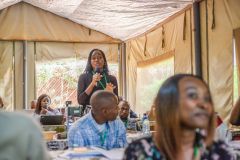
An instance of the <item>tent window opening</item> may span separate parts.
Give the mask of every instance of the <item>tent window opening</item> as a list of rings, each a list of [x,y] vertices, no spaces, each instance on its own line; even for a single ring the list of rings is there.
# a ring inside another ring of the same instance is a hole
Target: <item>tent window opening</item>
[[[37,97],[41,95],[42,94],[48,94],[51,98],[51,106],[54,107],[60,107],[64,106],[66,100],[67,101],[72,101],[72,105],[78,105],[77,98],[77,85],[80,74],[84,72],[85,67],[87,63],[87,59],[77,60],[74,58],[67,58],[65,59],[57,60],[41,62],[37,62],[36,65],[36,87]],[[108,63],[111,74],[114,75],[118,80],[118,63]]]
[[[51,97],[52,107],[59,107],[64,105],[67,100],[72,102],[73,106],[77,104],[77,85],[78,77],[83,71],[85,67],[87,61],[81,60],[78,62],[73,58],[69,58],[67,59],[55,60],[51,61],[39,62],[36,63],[36,85],[37,97],[41,95],[42,94],[47,94]]]
[[[137,74],[136,95],[136,112],[141,114],[150,111],[154,99],[156,95],[159,88],[164,81],[165,80],[169,77],[174,74],[174,58],[172,55],[171,57],[156,63],[152,64],[142,67],[138,67],[137,70]]]

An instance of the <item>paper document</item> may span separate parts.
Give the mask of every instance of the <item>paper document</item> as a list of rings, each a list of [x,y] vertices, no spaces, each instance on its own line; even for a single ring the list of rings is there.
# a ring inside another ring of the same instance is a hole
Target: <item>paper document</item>
[[[122,160],[123,158],[124,153],[125,149],[126,148],[119,148],[108,150],[102,149],[104,148],[94,147],[90,147],[93,149],[96,151],[97,151],[102,154],[106,157],[111,160]]]
[[[71,159],[74,158],[93,158],[100,157],[104,157],[104,155],[96,150],[90,149],[86,149],[88,150],[82,151],[78,152],[80,151],[69,150],[60,155],[59,156],[59,157]]]

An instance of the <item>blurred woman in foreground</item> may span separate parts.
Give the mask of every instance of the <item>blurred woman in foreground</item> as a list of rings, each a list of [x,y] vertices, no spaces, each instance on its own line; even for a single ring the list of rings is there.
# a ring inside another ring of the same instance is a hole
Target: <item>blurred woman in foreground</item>
[[[136,141],[129,145],[125,152],[124,159],[143,159],[176,160],[198,160],[202,159],[213,160],[230,160],[235,159],[227,149],[227,145],[221,141],[215,141],[213,140],[215,129],[215,121],[213,103],[209,89],[206,83],[198,77],[187,74],[179,74],[169,78],[164,82],[157,95],[154,102],[157,125],[156,123],[157,131],[154,137],[143,138]]]

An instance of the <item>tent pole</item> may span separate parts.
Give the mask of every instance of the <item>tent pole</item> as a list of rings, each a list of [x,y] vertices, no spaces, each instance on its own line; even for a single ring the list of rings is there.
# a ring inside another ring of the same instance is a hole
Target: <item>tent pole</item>
[[[126,101],[127,96],[127,92],[126,87],[127,89],[126,76],[126,43],[122,42],[124,43],[121,43],[121,64],[122,76],[122,80],[121,78],[122,82],[122,93],[123,99],[125,99]]]
[[[25,39],[23,42],[23,109],[27,109],[28,90],[27,82],[28,78],[28,69],[27,65],[28,67],[27,58],[27,42]]]
[[[194,37],[195,51],[195,72],[196,72],[195,74],[201,77],[202,77],[202,69],[201,52],[201,38],[200,21],[200,2],[196,0],[195,0],[193,4],[194,23],[194,35],[195,39]]]
[[[12,60],[12,64],[13,76],[12,74],[13,78],[13,111],[15,111],[17,107],[16,106],[16,65],[15,58],[16,60],[15,51],[15,41],[12,42],[13,48],[13,53]]]
[[[34,99],[38,98],[36,96],[36,88],[37,90],[36,83],[36,60],[37,54],[36,56],[37,45],[35,40],[34,45]]]
[[[118,89],[119,93],[118,91],[119,96],[123,96],[123,86],[122,71],[122,49],[121,44],[118,44],[118,73],[119,79],[117,80],[119,80],[118,85]]]

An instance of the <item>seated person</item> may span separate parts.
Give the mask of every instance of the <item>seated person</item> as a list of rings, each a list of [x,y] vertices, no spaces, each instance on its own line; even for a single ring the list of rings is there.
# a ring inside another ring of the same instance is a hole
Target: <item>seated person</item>
[[[8,112],[0,112],[0,129],[1,127],[0,136],[0,159],[3,160],[46,160],[51,158],[48,156],[45,142],[43,141],[43,137],[40,128],[34,121],[32,118],[20,113]]]
[[[3,109],[4,108],[4,104],[2,98],[0,96],[0,109]]]
[[[138,118],[137,114],[134,111],[132,111],[131,107],[130,107],[130,118]],[[121,101],[123,101],[123,100],[126,101],[126,100],[123,99],[123,97],[121,96],[118,97],[120,103]],[[130,106],[130,105],[129,105]]]
[[[70,128],[68,135],[68,142],[69,148],[78,147],[85,147],[94,146],[103,148],[108,150],[114,148],[120,148],[125,147],[127,143],[126,138],[126,130],[123,124],[119,118],[117,118],[118,114],[118,100],[117,96],[113,93],[109,91],[100,90],[95,92],[94,92],[90,99],[90,103],[92,107],[92,110],[84,116],[75,122]]]
[[[31,103],[30,109],[31,109],[35,110],[37,105],[37,101],[36,100],[32,100]]]
[[[119,112],[119,116],[122,121],[124,124],[126,128],[126,129],[131,130],[140,130],[139,120],[140,121],[138,118],[130,118],[130,106],[128,102],[124,100],[123,100],[119,102],[119,107],[120,111]]]
[[[240,96],[237,101],[233,107],[230,118],[230,123],[233,125],[240,125]]]
[[[225,160],[235,159],[234,155],[232,155],[227,146],[223,141],[214,141],[215,125],[214,107],[213,104],[211,94],[207,85],[202,79],[196,76],[188,74],[177,74],[167,79],[162,85],[158,92],[154,101],[156,120],[156,133],[152,136],[139,139],[129,144],[125,151],[125,154],[122,160],[127,160],[129,159],[133,160],[141,158],[142,159],[174,160],[216,160],[214,159]]]
[[[61,115],[61,113],[56,109],[54,109],[50,107],[51,101],[50,97],[48,95],[44,94],[43,94],[39,96],[37,102],[36,108],[35,111],[35,115]]]

